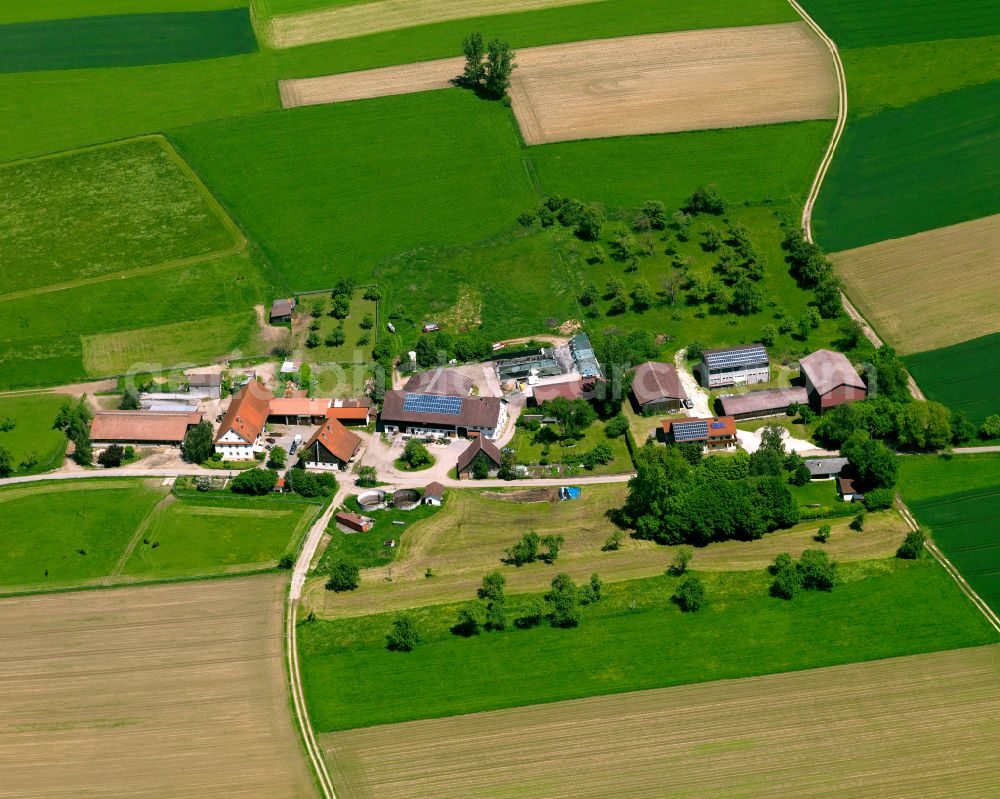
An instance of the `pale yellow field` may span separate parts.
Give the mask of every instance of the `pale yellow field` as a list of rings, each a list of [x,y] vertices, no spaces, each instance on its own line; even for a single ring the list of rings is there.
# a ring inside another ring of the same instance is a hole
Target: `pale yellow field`
[[[518,50],[510,95],[525,143],[534,144],[574,139],[743,126],[833,117],[835,113],[835,82],[827,51],[803,23],[783,24],[638,36],[548,46]],[[453,58],[279,83],[284,107],[346,101],[451,87],[461,72],[463,60]]]
[[[285,15],[274,18],[267,27],[265,35],[270,46],[279,49],[325,41],[355,37],[386,31],[452,20],[595,2],[600,0],[381,0],[381,1]]]
[[[69,593],[0,600],[0,799],[50,799],[54,797],[99,797],[103,799],[222,799],[311,799],[317,795],[290,714],[282,641],[285,576],[266,576],[149,587]]]
[[[464,799],[471,797],[645,799],[980,799],[996,795],[1000,779],[1000,645],[797,672],[616,695],[455,717],[376,727],[321,736],[340,799]]]
[[[621,506],[628,492],[625,483],[586,486],[581,500],[554,504],[544,503],[518,504],[493,500],[474,489],[450,490],[442,512],[407,529],[401,538],[400,550],[392,566],[363,570],[360,589],[342,594],[325,591],[323,575],[311,580],[305,588],[305,604],[323,618],[340,618],[459,601],[475,593],[484,573],[499,568],[506,576],[508,593],[536,592],[548,587],[555,568],[582,581],[597,571],[606,582],[661,575],[672,561],[678,548],[625,538],[619,552],[603,552],[600,547],[615,528],[605,516],[607,509]],[[797,556],[802,550],[818,546],[813,539],[821,523],[814,520],[751,542],[727,541],[695,550],[692,567],[701,570],[746,570],[766,567],[781,551]],[[863,534],[849,530],[850,517],[831,520],[832,536],[824,548],[836,560],[861,560],[892,556],[908,529],[895,511],[870,516]],[[540,534],[562,534],[565,540],[555,567],[534,564],[519,568],[501,565],[505,550],[532,528]],[[432,579],[424,576],[428,566],[434,571]]]
[[[884,339],[902,353],[923,352],[1000,331],[1000,316],[997,312],[997,296],[1000,283],[1000,214],[834,254],[830,256],[846,286],[851,300]]]

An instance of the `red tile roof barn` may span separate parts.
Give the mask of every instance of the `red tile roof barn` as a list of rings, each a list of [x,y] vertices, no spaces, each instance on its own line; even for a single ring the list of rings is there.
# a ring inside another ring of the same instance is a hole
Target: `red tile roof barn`
[[[342,400],[338,399],[333,400],[331,405],[326,411],[327,418],[334,418],[339,420],[358,421],[356,420],[367,421],[371,411],[371,401],[367,398],[362,398],[358,399],[346,399]]]
[[[335,514],[336,522],[356,531],[363,532],[370,530],[373,525],[373,521],[371,518],[358,515],[348,511],[340,511]]]
[[[545,402],[550,401],[559,397],[563,397],[569,400],[575,400],[581,398],[583,394],[583,383],[581,379],[534,386],[533,391],[534,402],[539,406]]]
[[[301,397],[282,397],[280,398],[272,398],[269,403],[269,415],[274,416],[324,416],[330,403],[330,399]]]
[[[202,413],[193,412],[160,412],[137,410],[133,411],[101,411],[95,414],[91,426],[91,439],[95,441],[155,442],[181,442],[190,426],[198,424],[202,419]]]
[[[215,438],[216,444],[231,429],[245,442],[253,443],[263,430],[273,396],[267,388],[255,380],[250,380],[232,400]]]
[[[348,430],[336,419],[328,418],[326,422],[318,428],[306,445],[306,450],[310,449],[317,442],[338,459],[346,463],[354,456],[361,443],[360,437]]]
[[[455,471],[460,472],[468,467],[479,453],[482,452],[499,467],[501,464],[501,453],[493,443],[481,436],[472,440],[470,444],[458,457]]]
[[[800,359],[800,369],[819,395],[824,395],[840,386],[848,386],[864,390],[867,389],[864,382],[847,357],[840,353],[821,349],[804,358]]]
[[[474,381],[456,369],[437,368],[432,370],[415,374],[409,378],[404,387],[405,391],[413,393],[423,393],[439,395],[465,396],[470,393],[474,385]]]
[[[670,364],[650,361],[641,364],[635,368],[632,384],[632,391],[640,405],[663,399],[686,399],[687,395],[682,386],[674,366]]]

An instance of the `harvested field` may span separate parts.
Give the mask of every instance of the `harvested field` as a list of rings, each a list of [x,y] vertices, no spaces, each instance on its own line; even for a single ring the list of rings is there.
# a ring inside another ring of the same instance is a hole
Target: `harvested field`
[[[827,52],[802,23],[783,24],[647,35],[571,43],[519,50],[511,92],[513,106],[527,145],[587,138],[736,127],[833,117],[835,105],[835,83]],[[461,72],[462,60],[452,58],[373,70],[280,82],[284,107],[345,101],[450,87]]]
[[[495,492],[452,489],[442,511],[407,528],[390,572],[385,568],[362,569],[360,590],[336,595],[324,589],[325,577],[321,575],[307,583],[304,602],[322,618],[342,618],[461,601],[474,594],[484,573],[497,568],[506,576],[508,593],[515,594],[546,590],[553,575],[552,568],[539,563],[519,568],[501,563],[506,550],[528,530],[565,537],[556,568],[584,582],[596,570],[606,582],[643,578],[662,574],[672,561],[678,548],[625,538],[619,551],[602,552],[602,545],[615,528],[605,515],[607,510],[622,505],[628,488],[624,483],[586,486],[581,499],[563,503],[511,501],[495,496]],[[695,550],[691,567],[703,571],[736,571],[766,567],[781,551],[796,555],[816,545],[813,538],[823,521],[811,521],[787,530],[779,530],[753,542],[726,541]],[[829,520],[833,534],[824,548],[836,560],[855,561],[892,556],[908,529],[894,511],[870,516],[863,536],[848,530],[849,517]],[[425,578],[426,569],[432,568],[434,579]]]
[[[852,300],[885,339],[904,354],[936,349],[1000,331],[1000,320],[996,312],[997,265],[1000,261],[1000,214],[837,253],[830,255],[846,285]]]
[[[268,797],[295,799],[316,796],[289,713],[282,642],[284,577],[269,575],[251,578],[0,600],[3,624],[0,676],[0,797],[7,799],[34,797],[99,796],[103,798]]]
[[[375,33],[453,20],[500,14],[506,14],[552,7],[590,3],[596,0],[383,0],[376,2],[337,7],[275,17],[271,22],[267,34],[270,46],[281,49],[319,42],[357,37]]]
[[[329,734],[321,737],[340,797],[458,799],[471,796],[680,797],[885,799],[920,796],[925,799],[986,796],[1000,780],[1000,750],[993,744],[1000,733],[1000,646],[988,646],[768,676],[623,694]]]

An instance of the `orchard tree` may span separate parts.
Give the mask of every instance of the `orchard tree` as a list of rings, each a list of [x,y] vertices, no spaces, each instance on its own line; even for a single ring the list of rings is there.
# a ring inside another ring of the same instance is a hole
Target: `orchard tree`
[[[411,652],[419,642],[420,638],[413,617],[409,615],[403,615],[393,621],[392,629],[386,638],[387,647],[390,651],[403,652]]]
[[[552,580],[550,592],[545,596],[550,608],[549,618],[553,627],[562,628],[574,627],[578,625],[581,618],[579,591],[575,583],[568,574],[559,574]]]
[[[339,558],[331,565],[325,586],[327,590],[338,592],[354,590],[358,588],[360,581],[359,568],[353,563],[343,558]]]
[[[703,605],[705,601],[705,592],[704,587],[701,581],[697,576],[692,574],[687,577],[683,580],[674,594],[673,593],[672,599],[680,608],[684,612],[697,612]]]

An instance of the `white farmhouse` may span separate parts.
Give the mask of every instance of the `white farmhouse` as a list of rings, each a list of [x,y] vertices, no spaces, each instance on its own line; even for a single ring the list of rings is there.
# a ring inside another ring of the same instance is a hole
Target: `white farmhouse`
[[[250,380],[232,400],[215,438],[215,451],[220,454],[224,460],[253,460],[256,453],[265,451],[263,436],[272,398],[271,392],[256,380]]]

